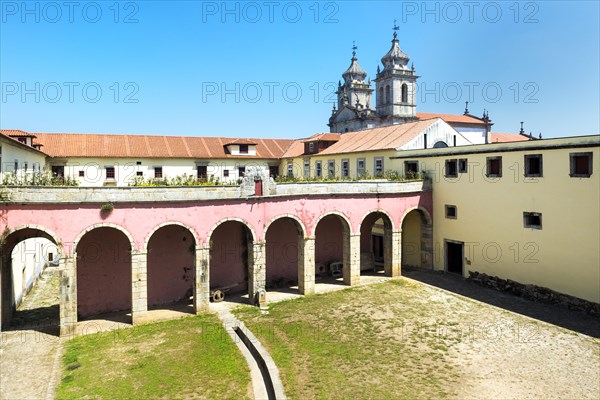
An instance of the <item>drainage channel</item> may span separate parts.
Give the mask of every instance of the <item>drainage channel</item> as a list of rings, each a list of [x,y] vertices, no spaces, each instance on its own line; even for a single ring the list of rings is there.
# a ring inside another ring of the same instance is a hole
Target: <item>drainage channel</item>
[[[256,400],[285,400],[286,398],[276,365],[270,355],[248,328],[229,311],[222,311],[217,313],[226,330],[244,356],[250,368],[253,387],[254,396]]]

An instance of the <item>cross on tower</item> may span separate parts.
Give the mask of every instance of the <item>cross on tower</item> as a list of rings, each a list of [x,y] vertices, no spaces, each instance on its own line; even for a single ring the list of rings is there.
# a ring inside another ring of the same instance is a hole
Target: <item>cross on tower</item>
[[[394,23],[393,29],[394,31],[394,38],[398,37],[397,36],[397,34],[399,30],[399,26],[397,25],[397,21],[395,18]]]
[[[356,47],[355,42],[356,41],[353,41],[353,45],[352,48],[353,52],[353,56],[356,56],[357,45]]]

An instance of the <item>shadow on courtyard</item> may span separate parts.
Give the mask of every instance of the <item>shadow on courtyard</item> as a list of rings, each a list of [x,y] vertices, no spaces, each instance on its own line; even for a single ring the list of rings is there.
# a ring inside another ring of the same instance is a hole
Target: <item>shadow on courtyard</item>
[[[476,284],[465,279],[459,275],[438,271],[427,270],[407,267],[403,267],[402,276],[408,278],[455,293],[504,309],[596,338],[600,338],[600,316],[588,314],[580,311],[572,310],[557,304],[548,304],[536,302],[511,294],[502,292]]]

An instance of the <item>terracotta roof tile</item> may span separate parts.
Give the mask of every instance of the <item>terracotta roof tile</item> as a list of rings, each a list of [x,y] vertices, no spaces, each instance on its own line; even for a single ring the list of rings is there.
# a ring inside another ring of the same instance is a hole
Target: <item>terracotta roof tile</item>
[[[435,123],[436,119],[426,120],[382,127],[358,131],[349,132],[339,135],[339,140],[322,151],[317,155],[328,155],[355,152],[361,152],[396,149],[406,144],[430,126]],[[283,157],[298,157],[304,155],[304,142],[307,140],[297,140],[292,145],[285,153]]]
[[[324,141],[338,141],[340,137],[341,134],[337,133],[318,133],[302,141],[303,142]]]
[[[143,135],[82,134],[45,133],[37,133],[37,143],[44,144],[46,153],[55,157],[112,157],[135,158],[225,158],[233,156],[225,153],[224,143],[231,143],[236,139],[213,137],[159,136]],[[236,143],[247,142],[257,143],[257,156],[242,156],[246,158],[279,158],[294,141],[286,139],[241,139]]]
[[[532,139],[528,137],[529,136],[519,134],[505,133],[491,133],[491,143],[504,143],[508,142],[527,141]]]
[[[20,142],[16,139],[6,134],[8,132],[15,132],[12,130],[0,130],[0,137],[2,137],[12,142],[17,146],[19,146],[40,154],[45,156],[48,155],[45,151],[41,151],[41,150]]]
[[[421,120],[436,118],[442,118],[445,122],[450,123],[461,123],[474,124],[485,125],[486,123],[482,120],[478,118],[467,115],[457,114],[449,114],[427,113],[417,112],[417,117]]]

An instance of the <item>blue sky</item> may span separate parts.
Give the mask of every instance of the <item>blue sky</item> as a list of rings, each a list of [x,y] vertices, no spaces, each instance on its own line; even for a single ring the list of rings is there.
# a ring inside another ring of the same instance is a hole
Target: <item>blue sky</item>
[[[461,114],[468,99],[470,112],[479,116],[487,109],[497,132],[518,132],[520,120],[525,122],[525,130],[548,137],[599,134],[600,58],[599,2],[546,1],[400,2],[333,1],[317,2],[268,1],[246,2],[196,1],[102,1],[44,2],[0,1],[0,128],[42,132],[123,133],[210,136],[297,138],[325,131],[334,97],[331,92],[350,62],[352,42],[356,41],[359,62],[372,79],[383,55],[389,50],[394,19],[398,20],[400,44],[420,75],[417,111]]]

